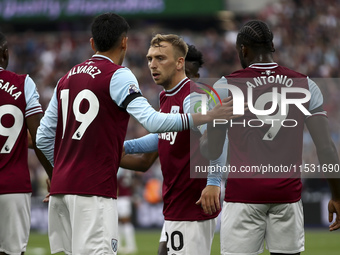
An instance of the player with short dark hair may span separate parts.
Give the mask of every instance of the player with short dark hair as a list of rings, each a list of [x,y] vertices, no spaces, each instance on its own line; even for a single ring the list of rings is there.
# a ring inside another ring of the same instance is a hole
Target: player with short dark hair
[[[55,166],[51,183],[49,209],[49,232],[50,244],[52,253],[63,251],[68,254],[116,254],[118,245],[117,228],[118,223],[116,203],[117,193],[117,173],[130,114],[149,131],[154,132],[179,131],[191,128],[195,125],[205,123],[222,116],[231,116],[229,103],[216,107],[206,115],[196,114],[168,114],[156,112],[142,95],[136,78],[128,68],[121,66],[127,49],[127,35],[128,25],[124,18],[114,13],[106,13],[95,17],[91,27],[92,31],[91,46],[95,53],[91,58],[75,66],[59,80],[47,110],[38,130],[37,139],[38,146]]]
[[[204,64],[203,57],[202,53],[198,50],[196,48],[194,45],[189,45],[188,43],[188,52],[185,59],[185,72],[188,78],[189,77],[191,79],[196,79],[200,78],[199,70],[202,66]]]
[[[42,108],[39,102],[39,96],[34,81],[27,75],[19,75],[10,71],[6,70],[9,60],[8,43],[4,34],[0,32],[0,205],[1,209],[0,218],[0,255],[9,254],[24,254],[28,242],[30,227],[30,219],[31,197],[32,190],[29,170],[28,165],[28,144],[27,131],[28,129],[33,139],[32,145],[40,162],[45,168],[51,179],[52,167],[48,161],[44,156],[36,147],[35,142],[36,132],[43,114]]]
[[[189,173],[193,170],[191,166],[195,164],[204,165],[208,164],[199,153],[199,139],[205,127],[201,127],[201,130],[195,129],[187,131],[148,135],[139,139],[129,140],[124,143],[126,153],[138,153],[158,150],[163,176],[163,199],[164,203],[163,212],[165,220],[165,227],[166,239],[160,241],[167,241],[167,248],[165,251],[160,245],[159,254],[210,254],[211,245],[216,225],[216,218],[219,213],[220,180],[210,184],[211,179],[204,179],[192,178]],[[185,49],[186,43],[177,35],[161,35],[157,34],[151,41],[147,57],[149,68],[156,84],[163,86],[164,90],[160,94],[160,111],[165,113],[174,111],[182,113],[190,112],[195,104],[201,100],[201,92],[196,85],[188,79],[185,70],[184,57],[186,62],[186,53],[177,49]],[[126,156],[124,167],[132,169],[131,164],[136,165],[135,158]],[[175,41],[175,45],[171,44]]]
[[[127,36],[127,33],[130,27],[126,20],[120,16],[112,13],[101,15],[96,18],[95,22],[92,23],[91,30],[92,36],[94,43],[95,49],[100,52],[105,52],[109,51],[113,48],[116,48],[122,40],[123,38]]]
[[[221,235],[221,254],[260,254],[263,250],[263,241],[266,240],[266,245],[272,255],[287,254],[300,254],[304,249],[304,233],[303,212],[301,198],[302,185],[300,175],[302,163],[303,132],[305,123],[316,147],[320,165],[339,165],[338,155],[329,131],[326,113],[323,109],[323,98],[320,90],[316,84],[306,76],[302,74],[279,65],[273,61],[273,35],[266,23],[255,19],[246,23],[240,30],[237,37],[236,47],[243,69],[221,78],[214,86],[222,98],[226,96],[232,91],[234,103],[237,99],[236,90],[244,95],[245,100],[252,95],[252,102],[253,108],[248,104],[250,110],[235,123],[229,123],[228,131],[229,145],[229,158],[230,167],[235,169],[229,173],[222,212]],[[218,125],[214,128],[208,124],[208,140],[202,144],[202,151],[211,158],[215,158],[221,154],[224,138],[226,134],[226,125]],[[333,218],[333,213],[336,213],[336,220],[330,227],[331,231],[340,228],[340,189],[338,173],[333,176],[326,173],[332,192],[332,198],[329,203],[330,222]],[[278,169],[282,168],[286,171],[270,172],[262,171],[250,171],[246,172],[241,170],[257,167],[261,170],[261,166]],[[284,100],[283,94],[290,100],[290,104],[284,105],[279,100]],[[270,110],[273,106],[279,110],[270,114]],[[267,113],[254,113],[255,110],[268,111]],[[306,94],[310,95],[309,100],[305,99]],[[275,95],[279,98],[274,102]]]

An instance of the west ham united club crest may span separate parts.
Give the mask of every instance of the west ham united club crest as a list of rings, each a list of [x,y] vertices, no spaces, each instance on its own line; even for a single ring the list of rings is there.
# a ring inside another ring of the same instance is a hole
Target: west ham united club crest
[[[264,71],[266,72],[261,72],[261,74],[266,74],[268,76],[275,73],[275,71],[269,70]]]
[[[180,107],[178,106],[172,106],[171,109],[170,113],[177,114],[175,113],[179,113]]]
[[[111,242],[112,248],[114,252],[117,252],[118,248],[118,240],[116,239],[112,239]]]

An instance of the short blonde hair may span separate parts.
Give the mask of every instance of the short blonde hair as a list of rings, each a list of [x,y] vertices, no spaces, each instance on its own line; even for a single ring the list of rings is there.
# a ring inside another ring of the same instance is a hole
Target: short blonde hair
[[[187,54],[188,50],[188,46],[186,42],[179,36],[174,34],[168,34],[164,35],[160,34],[156,34],[152,39],[150,43],[150,46],[153,47],[163,47],[159,44],[162,42],[167,42],[171,44],[175,49],[175,57],[181,57],[185,58]]]

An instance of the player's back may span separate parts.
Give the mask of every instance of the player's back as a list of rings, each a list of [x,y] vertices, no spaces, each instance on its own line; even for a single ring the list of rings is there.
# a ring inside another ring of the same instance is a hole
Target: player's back
[[[58,121],[56,135],[54,158],[55,164],[51,190],[51,194],[81,194],[116,197],[117,185],[116,173],[119,165],[123,143],[126,133],[129,116],[125,109],[120,108],[112,99],[110,93],[110,82],[114,73],[122,67],[101,56],[95,56],[90,59],[72,68],[58,83],[57,88],[58,110]]]
[[[302,88],[305,92],[310,90],[307,77],[284,67],[279,66],[275,63],[254,64],[247,68],[236,72],[226,77],[229,84],[235,85],[242,90],[245,100],[251,98],[251,106],[260,111],[268,110],[267,115],[261,115],[259,111],[255,114],[252,108],[242,117],[231,122],[228,130],[230,167],[234,167],[235,172],[230,173],[225,197],[225,201],[242,202],[276,203],[287,202],[297,202],[300,198],[302,185],[301,185],[299,168],[302,163],[302,144],[305,115],[298,106],[291,102],[304,98],[305,94],[290,89]],[[302,104],[305,109],[309,110],[309,101]],[[284,98],[291,100],[290,104],[282,104]],[[277,98],[277,104],[272,104],[273,98]]]
[[[36,111],[36,109],[26,109],[25,84],[26,75],[18,75],[12,72],[0,68],[0,151],[0,194],[7,193],[12,193],[31,192],[30,176],[28,171],[27,154],[28,149],[27,144],[27,128],[25,118]],[[37,110],[41,113],[41,107]]]

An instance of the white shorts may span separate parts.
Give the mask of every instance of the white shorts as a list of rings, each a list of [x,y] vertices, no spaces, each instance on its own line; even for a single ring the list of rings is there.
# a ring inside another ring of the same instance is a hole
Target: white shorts
[[[159,242],[166,242],[167,240],[165,229],[165,223],[163,223],[162,230],[161,229],[161,234]]]
[[[263,245],[265,239],[267,249],[272,253],[277,253],[292,254],[304,251],[304,226],[302,202],[301,200],[295,203],[275,204],[256,204],[234,203],[223,203],[221,223],[221,255],[232,255],[236,254],[249,255],[256,255],[263,252]]]
[[[30,226],[31,195],[31,193],[15,193],[11,194],[0,194],[0,252],[13,255],[19,255],[23,252],[25,252],[29,236]]]
[[[118,217],[121,218],[130,218],[132,214],[132,206],[131,197],[127,196],[121,196],[123,197],[119,197],[118,196],[117,201]]]
[[[193,254],[210,254],[212,242],[214,235],[216,224],[216,218],[208,220],[202,221],[165,221],[165,229],[167,240],[167,244],[168,254],[184,255]]]
[[[51,253],[63,252],[74,255],[95,254],[101,255],[112,254],[116,255],[118,247],[118,225],[117,206],[116,199],[96,196],[60,195],[51,195],[49,205],[49,227],[48,232],[51,249]]]

